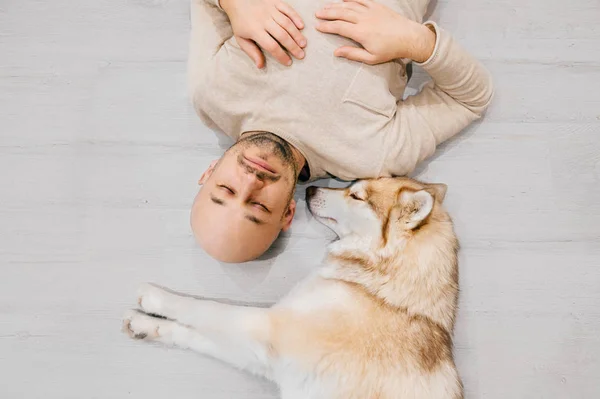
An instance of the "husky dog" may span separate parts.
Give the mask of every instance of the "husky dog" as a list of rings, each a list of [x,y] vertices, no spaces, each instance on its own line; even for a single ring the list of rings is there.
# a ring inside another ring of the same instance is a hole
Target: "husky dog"
[[[130,311],[125,317],[122,329],[133,338],[159,342],[200,352],[276,382],[283,398],[372,399],[396,398],[407,399],[463,399],[462,384],[453,359],[452,338],[458,295],[457,240],[450,217],[442,206],[447,186],[439,184],[427,184],[406,178],[382,178],[358,181],[345,189],[308,187],[307,203],[314,217],[337,233],[339,239],[331,244],[323,265],[272,308],[257,308],[229,305],[182,295],[148,284],[141,286],[138,295],[139,310]]]

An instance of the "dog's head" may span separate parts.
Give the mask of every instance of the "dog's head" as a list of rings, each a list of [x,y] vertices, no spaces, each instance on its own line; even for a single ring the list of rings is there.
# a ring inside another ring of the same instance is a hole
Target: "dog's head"
[[[306,191],[306,198],[309,209],[316,219],[330,228],[342,239],[352,236],[359,239],[386,246],[387,242],[403,236],[427,224],[433,213],[447,218],[447,214],[440,206],[445,196],[447,187],[443,184],[428,184],[407,178],[380,178],[376,179],[358,181],[344,189],[308,187]]]

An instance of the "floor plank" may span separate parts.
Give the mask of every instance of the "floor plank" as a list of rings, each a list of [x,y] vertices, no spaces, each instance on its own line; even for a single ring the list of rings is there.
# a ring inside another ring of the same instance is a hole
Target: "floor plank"
[[[243,266],[223,265],[207,257],[194,243],[188,224],[189,208],[200,172],[224,150],[217,136],[203,127],[188,104],[185,86],[185,64],[189,21],[187,0],[78,1],[4,0],[0,5],[0,306],[0,397],[5,398],[146,398],[275,398],[275,386],[194,354],[136,343],[125,338],[120,332],[120,314],[132,304],[137,283],[152,280],[182,291],[265,306],[275,301],[318,264],[332,233],[311,219],[303,200],[305,185],[297,187],[298,213],[292,228],[264,258]],[[497,95],[486,117],[440,149],[435,157],[421,166],[414,176],[450,185],[446,204],[452,215],[462,244],[460,309],[456,335],[456,356],[469,398],[593,398],[600,394],[595,378],[600,372],[600,155],[600,4],[596,1],[439,0],[432,17],[451,32],[493,72]],[[416,70],[413,88],[427,78]],[[340,186],[340,182],[323,180],[318,184]]]

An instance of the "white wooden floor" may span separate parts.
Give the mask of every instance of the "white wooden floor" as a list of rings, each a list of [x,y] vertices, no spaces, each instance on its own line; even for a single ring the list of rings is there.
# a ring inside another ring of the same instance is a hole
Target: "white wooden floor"
[[[215,136],[202,126],[186,99],[185,70],[189,22],[187,0],[0,0],[0,397],[8,399],[157,398],[275,398],[276,388],[210,359],[131,341],[120,333],[120,314],[133,304],[137,283],[150,280],[189,293],[271,304],[319,262],[330,233],[308,216],[303,199],[293,228],[264,260],[242,266],[222,265],[208,258],[195,245],[188,226],[188,210],[201,172],[222,151]],[[495,78],[497,95],[486,119],[440,150],[438,157],[420,169],[417,177],[450,185],[447,202],[462,241],[460,314],[456,334],[456,355],[469,398],[600,398],[600,64],[600,3],[596,0],[440,0],[433,16],[489,67]]]

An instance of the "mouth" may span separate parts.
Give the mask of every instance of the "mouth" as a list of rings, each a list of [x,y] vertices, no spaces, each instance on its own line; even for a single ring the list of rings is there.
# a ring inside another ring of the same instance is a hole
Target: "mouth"
[[[261,159],[252,157],[250,158],[243,156],[244,160],[253,167],[264,172],[267,172],[272,174],[276,174],[276,172],[271,165],[267,162]]]
[[[337,223],[337,220],[333,218],[327,217],[319,217],[320,219],[334,223],[338,224]]]
[[[324,216],[317,215],[319,214],[312,213],[314,217],[320,221],[330,222],[333,223],[337,224],[337,220],[333,218]]]

